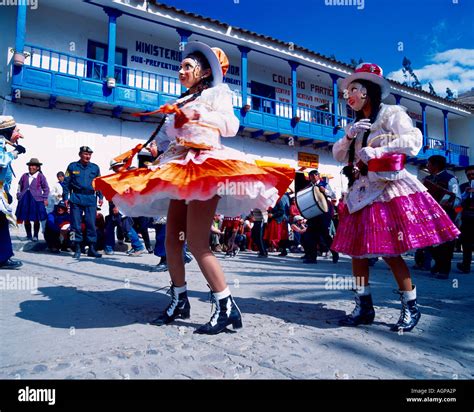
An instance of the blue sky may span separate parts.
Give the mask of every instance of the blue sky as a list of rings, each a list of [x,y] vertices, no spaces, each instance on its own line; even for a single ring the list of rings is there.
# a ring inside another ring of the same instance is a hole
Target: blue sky
[[[387,77],[402,81],[401,64],[405,56],[410,59],[414,70],[426,90],[428,82],[432,82],[436,92],[444,96],[447,87],[460,93],[474,88],[474,0],[162,0],[165,4],[220,20],[233,26],[244,28],[303,46],[328,56],[334,55],[339,61],[350,62],[351,58],[374,62],[382,66]],[[351,3],[355,5],[337,5],[337,3]]]

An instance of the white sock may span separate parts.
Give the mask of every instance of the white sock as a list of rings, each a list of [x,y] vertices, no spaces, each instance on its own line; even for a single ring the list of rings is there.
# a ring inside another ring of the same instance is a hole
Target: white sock
[[[174,289],[178,295],[186,291],[187,289],[187,285],[186,282],[183,286],[179,287],[175,286]]]
[[[214,292],[214,294],[217,300],[220,300],[225,298],[231,295],[229,287],[226,287],[223,291],[219,292]]]
[[[406,301],[410,301],[416,299],[416,289],[414,285],[412,291],[401,291],[405,297],[406,299]]]

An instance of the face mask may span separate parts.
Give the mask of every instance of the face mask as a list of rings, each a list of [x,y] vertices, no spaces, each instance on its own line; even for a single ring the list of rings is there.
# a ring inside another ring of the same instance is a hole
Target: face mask
[[[355,111],[359,111],[363,108],[367,101],[367,89],[361,84],[357,82],[353,82],[348,86],[347,93],[348,98],[347,99],[349,106]]]

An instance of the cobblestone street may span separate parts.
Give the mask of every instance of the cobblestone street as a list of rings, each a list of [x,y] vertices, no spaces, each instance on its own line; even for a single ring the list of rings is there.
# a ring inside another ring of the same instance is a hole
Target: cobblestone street
[[[261,259],[249,251],[229,260],[219,256],[237,303],[243,314],[244,327],[240,331],[211,336],[192,334],[195,328],[209,320],[211,311],[206,284],[195,261],[187,265],[189,294],[192,309],[190,321],[177,321],[175,325],[156,327],[148,324],[168,303],[165,286],[169,285],[169,273],[151,273],[148,269],[158,261],[152,254],[133,258],[121,253],[99,259],[84,257],[77,262],[65,251],[58,255],[27,250],[31,245],[15,240],[16,256],[25,264],[20,271],[0,273],[4,286],[1,292],[0,378],[5,379],[132,379],[136,378],[213,379],[472,379],[474,367],[473,298],[474,276],[452,273],[450,280],[435,280],[425,272],[413,272],[423,317],[413,332],[400,335],[388,329],[399,317],[398,295],[394,294],[395,283],[386,265],[380,260],[374,267],[371,281],[376,311],[375,323],[369,327],[341,328],[336,321],[353,308],[351,292],[347,290],[351,261],[344,257],[335,266],[330,259],[321,258],[316,265],[302,265],[299,254]],[[25,277],[38,282],[37,291],[13,289],[11,285]],[[409,265],[413,265],[412,257],[408,257]]]

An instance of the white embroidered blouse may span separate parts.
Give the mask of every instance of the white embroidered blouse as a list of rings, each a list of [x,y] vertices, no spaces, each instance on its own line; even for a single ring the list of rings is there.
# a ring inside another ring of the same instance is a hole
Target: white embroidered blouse
[[[199,97],[183,107],[196,110],[200,116],[199,120],[192,120],[185,124],[179,128],[174,128],[174,122],[175,114],[169,115],[163,127],[156,137],[157,146],[161,151],[166,150],[169,144],[173,143],[177,146],[185,146],[206,149],[221,149],[220,137],[231,137],[237,134],[239,126],[239,121],[235,115],[232,102],[232,92],[226,84],[219,84],[217,86],[204,90]],[[188,97],[175,101],[180,103]]]
[[[382,104],[375,122],[371,126],[366,147],[362,148],[363,133],[361,132],[356,136],[354,165],[360,160],[367,164],[372,159],[378,159],[389,153],[396,153],[414,156],[418,153],[422,146],[422,134],[420,130],[413,126],[413,122],[406,113],[406,108],[398,105],[390,105]],[[361,176],[349,190],[346,200],[349,210],[352,213],[375,201],[388,201],[397,196],[406,195],[420,191],[424,191],[427,189],[412,175],[404,167],[401,171],[385,172],[376,172],[370,171],[367,176]],[[349,149],[351,141],[344,136],[333,145],[333,157],[340,162],[347,163],[349,159]]]

